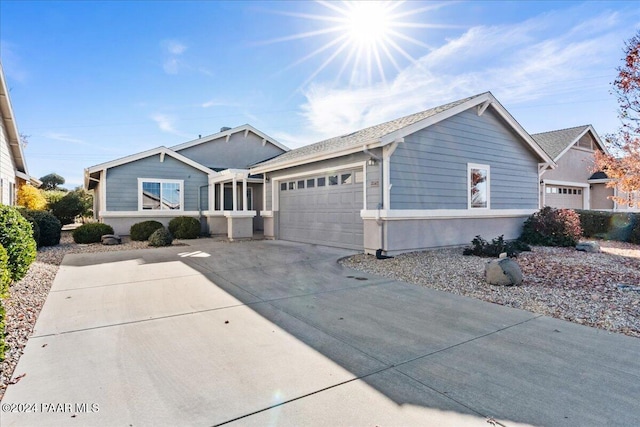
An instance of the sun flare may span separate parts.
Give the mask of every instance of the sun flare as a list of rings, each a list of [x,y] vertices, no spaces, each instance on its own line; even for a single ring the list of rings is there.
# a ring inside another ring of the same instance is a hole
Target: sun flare
[[[392,23],[385,7],[384,3],[373,1],[364,1],[353,3],[349,9],[345,19],[348,33],[353,42],[357,44],[374,44],[383,41],[387,36]]]
[[[299,88],[305,86],[330,65],[343,60],[335,79],[339,81],[347,77],[350,85],[370,85],[380,80],[386,84],[387,74],[401,71],[401,62],[417,63],[417,60],[406,50],[408,45],[417,46],[427,51],[432,50],[426,43],[411,36],[411,30],[430,28],[451,28],[446,25],[407,21],[407,18],[442,7],[447,3],[430,3],[426,6],[415,8],[415,3],[399,1],[351,1],[335,2],[319,0],[315,2],[327,9],[326,13],[306,13],[280,12],[285,15],[325,23],[323,27],[267,41],[263,43],[287,42],[296,40],[330,36],[326,42],[286,67],[282,71],[292,68],[313,58],[323,60]]]

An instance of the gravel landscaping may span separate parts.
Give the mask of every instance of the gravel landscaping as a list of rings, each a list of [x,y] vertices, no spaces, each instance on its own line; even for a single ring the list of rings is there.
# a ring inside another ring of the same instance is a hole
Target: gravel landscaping
[[[358,255],[342,260],[342,264],[348,267],[386,277],[524,310],[640,338],[640,246],[621,242],[599,241],[603,253],[587,253],[577,251],[573,248],[533,247],[532,252],[522,252],[517,259],[524,276],[523,285],[510,287],[493,286],[484,282],[484,264],[490,259],[473,256],[463,256],[461,248],[436,250],[403,254],[391,259],[379,260],[373,255]]]

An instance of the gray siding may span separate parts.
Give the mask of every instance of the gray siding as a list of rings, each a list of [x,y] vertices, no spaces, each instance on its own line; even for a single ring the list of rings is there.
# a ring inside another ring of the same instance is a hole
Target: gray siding
[[[209,179],[206,174],[167,155],[164,158],[164,162],[160,162],[160,155],[156,155],[112,168],[107,170],[106,197],[106,211],[138,211],[138,178],[150,178],[184,180],[184,211],[198,211],[198,193],[200,186],[207,185]],[[202,210],[208,209],[207,190],[202,188]]]
[[[245,139],[244,132],[239,132],[232,135],[227,143],[226,138],[221,138],[180,150],[175,150],[179,153],[209,168],[227,168],[244,169],[251,165],[274,157],[284,152],[283,150],[268,142],[263,146],[261,137],[249,132]]]
[[[471,109],[406,137],[393,154],[390,163],[391,209],[467,209],[467,162],[490,165],[490,209],[536,209],[538,205],[538,190],[537,157],[521,139],[489,107],[482,116],[478,116],[475,109]]]

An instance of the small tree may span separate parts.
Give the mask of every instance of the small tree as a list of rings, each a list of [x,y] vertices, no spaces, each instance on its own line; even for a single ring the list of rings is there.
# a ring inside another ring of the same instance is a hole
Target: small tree
[[[85,190],[82,186],[77,186],[73,192],[77,194],[81,202],[82,206],[82,210],[79,215],[84,219],[84,218],[93,216],[93,194],[90,192]]]
[[[595,155],[595,168],[606,173],[612,181],[607,184],[608,187],[615,187],[626,193],[640,190],[640,31],[625,44],[625,52],[624,65],[618,68],[618,76],[613,83],[614,91],[618,98],[618,103],[620,108],[619,115],[622,125],[617,134],[607,136],[607,142],[613,148],[614,154],[608,154],[597,151]],[[618,203],[628,203],[627,199],[623,197],[612,197]],[[616,157],[615,153],[622,153],[621,157]],[[636,201],[640,208],[640,200]]]
[[[30,185],[22,185],[19,189],[17,193],[17,204],[26,208],[30,210],[45,210],[47,206],[47,201],[40,190]]]
[[[42,182],[41,188],[44,190],[61,190],[60,186],[65,183],[65,179],[61,176],[55,173],[51,173],[40,178]]]
[[[59,200],[49,205],[52,213],[64,225],[73,223],[76,217],[81,215],[85,209],[85,205],[81,196],[78,192],[74,191],[68,193]]]

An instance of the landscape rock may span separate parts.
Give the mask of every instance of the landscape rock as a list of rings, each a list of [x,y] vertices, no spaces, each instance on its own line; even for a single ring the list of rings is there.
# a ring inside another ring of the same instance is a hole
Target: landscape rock
[[[491,261],[485,264],[485,280],[489,283],[493,285],[510,286],[522,284],[523,278],[522,272],[519,265],[514,260],[507,258],[499,258],[501,259]]]
[[[118,245],[122,243],[122,241],[121,237],[117,235],[113,235],[109,234],[110,235],[104,235],[101,237],[101,241],[103,245]]]
[[[576,246],[576,250],[586,252],[593,253],[597,253],[601,252],[600,246],[597,242],[593,241],[586,241],[584,242],[579,242]]]

